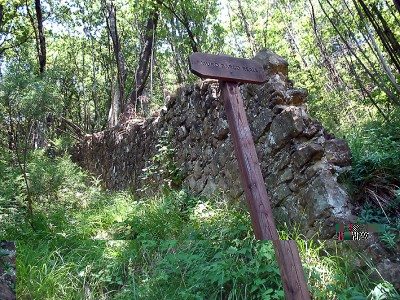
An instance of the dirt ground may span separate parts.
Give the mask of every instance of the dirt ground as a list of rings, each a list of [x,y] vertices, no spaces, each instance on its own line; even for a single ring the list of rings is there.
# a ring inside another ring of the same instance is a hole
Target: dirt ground
[[[11,241],[0,240],[0,300],[9,300],[16,299],[15,289],[16,285],[16,250],[15,243]]]

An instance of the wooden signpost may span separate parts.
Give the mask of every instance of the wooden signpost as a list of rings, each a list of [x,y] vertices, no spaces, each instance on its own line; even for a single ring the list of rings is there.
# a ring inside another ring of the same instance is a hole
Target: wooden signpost
[[[221,96],[223,100],[234,145],[235,154],[238,161],[241,181],[245,193],[253,227],[256,238],[260,240],[272,240],[282,279],[286,299],[294,300],[303,299],[310,299],[310,294],[308,289],[296,243],[293,239],[289,241],[279,240],[269,200],[262,175],[255,147],[243,104],[239,88],[238,82],[253,83],[261,83],[266,81],[266,76],[261,64],[253,60],[237,58],[225,55],[215,55],[204,53],[194,53],[189,58],[190,71],[203,78],[220,79]]]

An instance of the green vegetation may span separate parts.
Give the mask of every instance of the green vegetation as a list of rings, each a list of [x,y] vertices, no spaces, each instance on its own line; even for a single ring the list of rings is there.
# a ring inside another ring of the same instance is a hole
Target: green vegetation
[[[272,243],[255,241],[247,211],[231,206],[217,196],[209,199],[194,197],[183,190],[169,190],[149,198],[136,198],[126,192],[113,192],[102,190],[98,181],[72,163],[67,155],[51,159],[42,151],[31,152],[28,164],[31,186],[35,181],[32,222],[16,212],[15,207],[3,207],[1,223],[1,237],[17,240],[17,274],[18,278],[17,293],[20,299],[217,299],[283,299],[282,285]],[[341,245],[337,245],[334,255],[327,254],[324,243],[299,239],[298,244],[307,279],[314,299],[379,299],[370,295],[381,291],[381,299],[392,299],[399,296],[387,282],[370,282],[367,275],[353,268],[347,258],[341,256]],[[18,172],[3,165],[2,182],[5,187],[15,181],[14,190],[1,189],[1,199],[12,199],[19,211],[27,211],[23,201],[24,185],[18,185]],[[295,239],[301,236],[294,230],[283,230],[279,232],[282,239]],[[6,215],[13,216],[13,221],[7,220]]]
[[[351,175],[351,185],[355,202],[359,204],[358,222],[366,224],[376,223],[379,224],[385,224],[385,231],[378,234],[388,249],[395,250],[400,241],[400,224],[399,222],[400,210],[400,136],[397,127],[389,124],[374,122],[370,122],[362,128],[351,131],[348,138],[353,157],[353,167]]]
[[[395,251],[399,245],[400,189],[400,91],[399,10],[395,1],[373,0],[344,1],[332,0],[287,1],[241,0],[179,0],[142,0],[116,1],[93,0],[42,1],[0,0],[0,239],[18,240],[18,297],[22,299],[219,299],[281,299],[282,289],[271,245],[254,241],[247,213],[236,207],[231,207],[219,198],[207,199],[195,197],[180,189],[181,173],[172,158],[175,150],[170,147],[167,136],[159,141],[158,152],[145,168],[143,191],[146,197],[137,198],[128,191],[111,192],[101,188],[101,182],[72,163],[66,150],[85,139],[85,135],[117,125],[120,114],[129,110],[133,118],[142,118],[165,105],[177,86],[197,80],[187,69],[187,56],[194,52],[223,53],[251,59],[263,46],[269,48],[288,60],[290,77],[298,87],[308,88],[307,111],[333,133],[348,140],[353,156],[353,169],[349,177],[343,179],[352,192],[360,222],[385,224],[385,230],[378,235],[388,249]],[[299,240],[298,244],[314,299],[394,299],[398,296],[387,282],[368,282],[368,276],[350,266],[351,258],[341,257],[339,244],[335,255],[319,255],[326,250],[324,244]],[[299,236],[291,230],[281,230],[281,236],[295,239]],[[154,195],[154,185],[164,186],[161,193]]]
[[[164,132],[160,137],[158,143],[155,147],[157,152],[151,159],[143,170],[143,174],[141,177],[143,183],[143,187],[139,190],[144,193],[149,192],[154,194],[154,189],[168,189],[180,187],[182,184],[182,173],[175,160],[176,149],[171,143],[171,138],[172,134],[169,132]]]

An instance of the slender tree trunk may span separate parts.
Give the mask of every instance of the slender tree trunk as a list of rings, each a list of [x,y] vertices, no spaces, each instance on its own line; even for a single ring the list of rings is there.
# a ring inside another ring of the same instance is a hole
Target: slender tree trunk
[[[28,0],[25,0],[25,4],[27,12],[30,22],[31,26],[32,26],[35,38],[35,43],[36,51],[38,59],[39,59],[40,55],[40,48],[39,43],[40,45],[39,38],[37,28],[34,17],[29,7]]]
[[[92,35],[90,35],[92,52],[92,59],[93,79],[93,99],[95,111],[94,119],[95,125],[95,130],[100,128],[100,124],[99,107],[98,102],[97,87],[96,70],[95,61],[94,44],[94,40]]]
[[[239,18],[242,20],[244,29],[246,33],[247,38],[249,43],[251,55],[252,57],[255,56],[254,43],[251,31],[246,17],[242,6],[241,0],[237,0],[238,4],[239,14]]]
[[[377,44],[369,26],[368,25],[365,21],[365,19],[362,13],[360,8],[358,7],[357,3],[354,3],[356,9],[361,21],[363,22],[364,27],[366,30],[368,37],[368,38],[363,35],[365,39],[371,41],[371,43],[368,42],[368,43],[370,47],[376,55],[379,61],[381,66],[388,77],[390,81],[395,88],[399,96],[400,94],[400,88],[396,81],[396,80],[390,69],[389,65],[386,60],[384,56],[381,52]],[[347,6],[348,10],[350,9]]]
[[[365,14],[371,23],[379,37],[383,45],[397,69],[400,73],[400,46],[386,22],[382,17],[378,9],[374,5],[373,10],[377,16],[381,23],[381,25],[363,0],[358,0],[358,2],[362,8]],[[356,4],[355,0],[352,1]]]
[[[165,100],[166,94],[170,93],[169,92],[167,86],[166,81],[162,73],[162,69],[159,64],[157,60],[155,59],[154,58],[154,63],[156,70],[157,75],[160,81],[164,98]]]
[[[110,61],[110,65],[107,69],[111,70],[109,78],[110,80],[110,84],[111,88],[110,93],[110,107],[108,117],[108,125],[110,128],[118,124],[119,118],[120,112],[121,114],[120,97],[120,93],[118,84],[118,80],[116,80],[115,71],[114,72],[113,61],[113,57],[111,53],[110,40],[109,41],[109,45],[108,49]]]
[[[400,53],[400,45],[391,29],[390,28],[386,21],[383,17],[380,11],[376,6],[374,3],[373,8],[373,10],[377,16],[381,23],[383,27],[383,32],[389,45],[392,50],[392,54],[393,53],[397,56],[397,61],[399,61]]]
[[[170,21],[171,25],[171,29],[170,33],[167,37],[168,42],[171,48],[172,53],[174,54],[173,57],[174,62],[175,66],[175,70],[177,75],[177,83],[179,84],[183,83],[186,78],[185,74],[182,69],[181,64],[181,60],[178,48],[180,47],[175,42],[178,37],[178,34],[175,23],[175,18],[172,16]]]
[[[394,3],[399,13],[400,13],[400,0],[394,0]]]
[[[149,63],[150,63],[152,50],[159,16],[158,8],[156,6],[151,13],[147,21],[144,43],[142,47],[139,59],[139,64],[135,73],[135,86],[131,94],[130,99],[130,103],[136,108],[138,98],[142,95],[150,72],[150,68]]]
[[[240,52],[241,56],[244,58],[247,56],[243,48],[241,47],[240,46],[238,41],[236,37],[239,35],[235,33],[235,32],[232,21],[232,17],[231,13],[232,9],[229,3],[229,1],[227,1],[226,4],[228,6],[226,6],[228,14],[229,20],[229,25],[230,29],[233,34],[236,46],[236,47]]]
[[[185,28],[188,35],[190,44],[193,52],[198,52],[200,51],[200,47],[194,36],[194,35],[190,27],[190,21],[188,20],[186,15],[184,13],[184,17],[182,18],[178,18],[178,19],[182,24]]]
[[[322,38],[318,32],[314,9],[312,2],[310,0],[311,12],[311,21],[314,34],[315,37],[317,42],[317,45],[320,50],[323,60],[323,64],[328,71],[329,73],[328,72],[329,79],[332,85],[337,87],[345,85],[344,84],[344,82],[342,78],[336,68],[334,63],[331,61],[331,57],[328,52],[322,39]]]
[[[85,133],[88,133],[90,114],[88,102],[86,92],[86,88],[84,80],[86,74],[85,69],[85,57],[84,42],[82,42],[82,66],[81,83],[83,102],[83,113],[84,129]]]
[[[0,3],[0,31],[2,34],[3,30],[3,22],[4,12],[4,8],[3,4]]]
[[[389,4],[387,0],[385,0],[385,2],[391,14],[396,21],[399,27],[400,25],[400,21],[398,17],[399,16],[400,18],[400,14],[397,14],[397,11],[391,7],[393,6]],[[399,7],[396,7],[400,13],[400,8],[399,10],[400,4],[399,5]],[[397,2],[397,3],[400,3],[400,1],[400,0],[398,1]],[[396,1],[395,2],[395,7],[396,5]]]
[[[193,32],[190,27],[190,20],[187,19],[187,16],[184,11],[181,17],[174,8],[168,6],[165,2],[165,1],[160,0],[156,0],[156,1],[159,5],[163,6],[173,14],[176,18],[184,27],[187,33],[189,38],[189,42],[193,52],[199,52],[200,50],[199,44],[196,40],[194,36]]]
[[[293,53],[297,53],[300,57],[303,63],[303,66],[306,68],[308,65],[300,49],[300,47],[297,42],[295,37],[297,33],[292,31],[296,30],[293,27],[292,22],[288,21],[286,17],[283,17],[286,29],[288,33],[289,37],[288,41],[292,48]],[[284,14],[280,6],[278,6],[280,12],[282,16],[286,15],[286,9],[285,12]],[[290,2],[288,2],[290,12],[291,11],[292,11]]]
[[[33,227],[32,221],[33,217],[33,202],[27,170],[27,158],[29,143],[29,139],[31,131],[32,119],[26,120],[26,128],[20,125],[18,121],[19,118],[13,114],[11,103],[9,103],[8,108],[8,115],[10,127],[10,130],[13,134],[14,140],[13,149],[16,155],[18,168],[19,168],[22,174],[25,186],[26,192],[27,213],[28,221],[31,225]],[[20,152],[21,150],[18,143],[19,141],[18,131],[23,132],[25,128],[24,145],[22,151],[22,158]],[[17,120],[15,125],[14,123],[14,119]]]
[[[349,51],[354,57],[358,62],[360,65],[378,87],[384,91],[388,97],[390,97],[396,105],[400,106],[400,103],[398,98],[385,86],[385,82],[382,79],[382,78],[371,73],[370,69],[366,67],[359,57],[354,51],[346,39],[338,28],[335,23],[325,10],[321,2],[321,0],[318,0],[319,3],[322,10],[324,14],[332,25],[342,41],[346,46]]]
[[[37,25],[39,36],[39,54],[38,52],[39,57],[40,73],[43,74],[45,70],[46,62],[46,45],[44,33],[43,22],[41,6],[40,0],[35,0],[35,6],[37,21]]]
[[[330,2],[331,1],[327,0],[328,4],[333,10],[347,30],[348,34],[349,34],[364,58],[368,63],[375,76],[381,80],[382,84],[384,84],[384,80],[380,77],[379,73],[376,68],[374,63],[371,60],[369,56],[363,49],[362,45],[360,45],[359,41],[352,35],[352,31],[346,23],[346,22],[342,16]],[[381,63],[381,66],[388,77],[392,84],[399,93],[400,94],[399,88],[395,80],[392,80],[392,75],[382,56],[380,51],[376,44],[372,34],[370,35],[370,39],[366,38],[367,42],[370,46],[373,52],[378,58]],[[354,4],[361,19],[364,20],[363,16],[355,0],[353,0]],[[370,33],[368,26],[364,23],[366,30]],[[352,13],[346,3],[345,5],[350,13]],[[369,43],[369,39],[373,44],[374,42],[374,47]],[[363,34],[364,38],[366,36]]]
[[[109,34],[112,40],[115,58],[117,66],[117,80],[118,84],[114,88],[118,88],[119,96],[115,98],[115,93],[112,101],[110,110],[110,114],[118,116],[121,110],[123,110],[125,105],[125,86],[128,70],[125,58],[122,51],[120,40],[117,28],[116,10],[114,5],[106,2],[106,8],[108,13],[107,20],[107,26]],[[115,123],[109,123],[110,128],[111,127],[117,124]],[[116,121],[115,116],[108,120]],[[115,107],[111,107],[114,103]]]

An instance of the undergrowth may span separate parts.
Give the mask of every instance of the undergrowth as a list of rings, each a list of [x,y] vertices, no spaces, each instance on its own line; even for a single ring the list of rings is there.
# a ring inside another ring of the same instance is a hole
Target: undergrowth
[[[353,165],[352,176],[354,183],[354,193],[356,200],[363,203],[368,202],[390,214],[400,216],[399,196],[400,188],[400,135],[397,125],[387,125],[376,122],[369,122],[365,127],[358,130],[353,130],[348,139],[353,158]]]
[[[384,231],[379,233],[379,237],[387,248],[394,251],[400,243],[400,172],[400,136],[398,128],[399,122],[388,124],[377,121],[369,121],[364,127],[352,131],[348,139],[353,158],[352,170],[353,190],[353,196],[357,204],[356,214],[359,216],[357,222],[367,224],[375,223],[384,225]]]
[[[5,171],[2,176],[1,200],[10,205],[2,207],[0,226],[2,238],[17,240],[17,292],[19,299],[228,299],[284,299],[281,278],[271,242],[255,240],[248,213],[227,203],[217,196],[209,198],[195,197],[183,190],[170,190],[149,198],[136,198],[126,192],[112,192],[101,189],[98,178],[87,175],[66,156],[50,159],[42,151],[33,154],[29,163],[29,169],[42,174],[31,174],[29,179],[38,184],[33,210],[34,218],[29,223],[24,216],[24,189],[14,179],[20,175],[2,159],[0,167]],[[324,243],[299,239],[297,243],[308,283],[313,299],[394,299],[398,296],[388,282],[370,282],[366,276],[350,264],[350,259],[342,256],[340,251],[332,254],[326,252]],[[300,234],[292,229],[280,231],[281,239],[298,239]],[[59,176],[58,180],[51,180],[55,176]],[[374,290],[380,298],[373,296]]]

